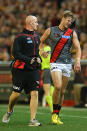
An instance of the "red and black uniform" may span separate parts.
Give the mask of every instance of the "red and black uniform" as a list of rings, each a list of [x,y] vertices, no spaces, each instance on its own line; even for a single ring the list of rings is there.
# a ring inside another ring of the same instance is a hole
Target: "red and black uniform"
[[[13,90],[17,92],[21,92],[23,88],[26,92],[27,93],[29,93],[29,91],[34,90],[38,90],[39,86],[39,79],[40,79],[38,67],[39,67],[39,63],[37,63],[36,58],[39,57],[39,48],[40,40],[38,35],[35,31],[31,31],[24,29],[23,32],[18,34],[15,39],[13,45],[12,54],[14,59],[13,60],[12,65],[11,63],[12,69],[12,76],[13,86]],[[31,65],[30,63],[33,57],[34,59],[35,57],[35,62]]]
[[[72,30],[69,28],[64,31],[61,30],[58,26],[55,26],[50,28],[51,30],[50,35],[48,39],[48,44],[50,45],[51,49],[51,58],[50,62],[53,63],[70,64],[72,63],[71,53],[70,50],[72,46],[72,40],[73,34],[73,30]]]

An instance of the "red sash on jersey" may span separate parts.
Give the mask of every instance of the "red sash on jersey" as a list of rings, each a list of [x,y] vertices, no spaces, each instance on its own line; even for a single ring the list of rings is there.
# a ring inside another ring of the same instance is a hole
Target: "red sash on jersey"
[[[55,48],[51,57],[51,58],[50,62],[53,63],[54,63],[60,54],[62,50],[63,49],[65,44],[66,44],[68,39],[67,36],[70,36],[72,32],[72,31],[69,27],[68,29],[65,33],[64,36],[66,36],[66,38],[61,38],[58,42]]]

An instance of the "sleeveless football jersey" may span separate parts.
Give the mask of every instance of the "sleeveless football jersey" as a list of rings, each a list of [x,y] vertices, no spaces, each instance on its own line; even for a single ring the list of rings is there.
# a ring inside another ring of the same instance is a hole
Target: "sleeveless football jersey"
[[[58,44],[58,48],[62,47],[61,46],[61,43],[58,43],[59,42],[61,38],[66,39],[67,39],[67,41],[61,50],[58,57],[57,58],[55,62],[56,63],[71,64],[71,56],[70,49],[72,45],[72,34],[71,32],[70,36],[64,35],[65,34],[67,30],[64,31],[60,30],[58,26],[55,26],[50,28],[51,30],[51,32],[48,40],[46,41],[48,41],[51,48],[51,58],[52,56],[54,51],[57,45]],[[71,31],[72,33],[72,30]]]

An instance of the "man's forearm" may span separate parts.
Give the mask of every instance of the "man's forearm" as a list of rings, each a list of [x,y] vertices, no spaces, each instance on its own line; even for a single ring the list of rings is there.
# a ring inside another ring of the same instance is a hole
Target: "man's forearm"
[[[76,49],[76,59],[75,57],[76,63],[80,63],[81,53],[81,48],[80,47]]]
[[[42,43],[40,43],[39,49],[41,52],[44,48],[44,44]]]

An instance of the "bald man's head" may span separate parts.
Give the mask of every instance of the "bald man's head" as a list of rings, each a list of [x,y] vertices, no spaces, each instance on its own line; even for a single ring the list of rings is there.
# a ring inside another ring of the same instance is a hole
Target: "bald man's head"
[[[32,15],[30,15],[26,17],[26,22],[25,20],[26,24],[26,28],[33,31],[36,30],[37,30],[38,22],[36,17]]]

